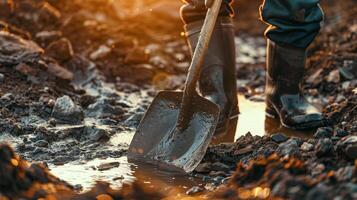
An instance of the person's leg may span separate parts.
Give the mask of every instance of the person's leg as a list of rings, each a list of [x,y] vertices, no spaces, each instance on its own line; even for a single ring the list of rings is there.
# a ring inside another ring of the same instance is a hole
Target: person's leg
[[[319,0],[265,0],[260,9],[261,19],[269,25],[265,33],[266,37],[280,45],[286,45],[301,48],[307,48],[312,41],[318,33],[321,27],[321,23],[323,20],[323,13],[319,4]]]
[[[304,73],[306,57],[306,49],[313,40],[320,29],[320,24],[323,19],[323,14],[317,0],[265,0],[260,10],[262,20],[270,25],[265,34],[268,39],[267,54],[266,99],[266,112],[269,117],[279,117],[282,124],[287,127],[298,129],[306,129],[313,128],[325,125],[325,121],[321,113],[301,95],[300,86]]]
[[[216,133],[223,133],[227,128],[228,123],[231,116],[238,115],[238,103],[236,89],[235,55],[234,34],[233,23],[230,17],[233,13],[230,4],[231,0],[225,2],[222,6],[220,15],[217,21],[203,65],[199,81],[199,89],[201,94],[215,103],[220,107],[220,118],[217,126]],[[194,0],[190,1],[186,1],[185,5],[181,9],[181,13],[182,19],[185,25],[185,31],[191,51],[191,55],[194,52],[207,10],[205,6],[204,0]]]

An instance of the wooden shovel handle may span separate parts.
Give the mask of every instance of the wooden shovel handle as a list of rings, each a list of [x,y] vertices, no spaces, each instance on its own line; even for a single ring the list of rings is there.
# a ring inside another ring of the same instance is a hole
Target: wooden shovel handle
[[[196,94],[196,85],[199,78],[202,66],[210,41],[218,16],[222,2],[222,0],[214,0],[213,5],[208,9],[207,13],[202,29],[200,33],[199,39],[197,44],[193,55],[191,64],[189,68],[187,78],[186,80],[184,93],[185,93],[184,97],[190,97]]]
[[[222,0],[214,0],[213,5],[208,9],[207,13],[202,29],[200,33],[199,39],[194,52],[186,81],[182,100],[181,107],[176,127],[181,130],[186,128],[193,114],[191,110],[191,106],[195,106],[191,104],[194,97],[197,96],[196,87],[197,82],[199,78],[205,55],[209,46],[210,40],[216,23],[222,2]]]

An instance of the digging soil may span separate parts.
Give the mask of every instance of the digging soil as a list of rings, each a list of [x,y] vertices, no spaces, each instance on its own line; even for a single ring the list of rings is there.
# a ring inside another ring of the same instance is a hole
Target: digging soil
[[[180,2],[167,0],[127,3],[105,0],[77,1],[33,0],[15,1],[8,0],[0,2],[0,140],[11,145],[15,150],[4,144],[0,146],[0,199],[153,199],[182,199],[188,196],[205,199],[264,199],[268,198],[295,199],[357,199],[357,43],[356,0],[339,2],[330,0],[322,3],[326,16],[325,26],[310,48],[307,69],[303,85],[304,92],[310,101],[321,107],[329,121],[329,126],[306,132],[298,132],[283,128],[277,120],[266,118],[264,114],[265,54],[265,40],[261,35],[265,25],[259,22],[256,15],[260,1],[238,2],[236,19],[237,81],[241,112],[238,120],[231,120],[229,134],[215,138],[198,168],[192,174],[186,175],[165,172],[154,166],[127,162],[126,151],[141,118],[157,91],[165,89],[181,89],[190,60],[190,55],[182,33],[182,25],[178,13]]]

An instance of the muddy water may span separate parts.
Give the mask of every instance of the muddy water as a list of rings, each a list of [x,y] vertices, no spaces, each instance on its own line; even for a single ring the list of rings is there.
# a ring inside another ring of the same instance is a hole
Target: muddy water
[[[188,189],[194,186],[204,186],[204,184],[200,179],[196,179],[187,175],[170,173],[157,168],[154,166],[128,162],[127,157],[122,157],[117,159],[111,158],[103,160],[97,159],[87,162],[78,161],[60,166],[50,165],[51,172],[72,184],[80,184],[84,190],[88,189],[98,180],[106,181],[110,183],[115,187],[120,187],[125,183],[129,183],[136,180],[149,187],[157,188],[163,192],[172,192],[178,197],[182,197]],[[273,134],[279,132],[292,136],[303,137],[310,137],[313,133],[293,131],[282,127],[277,120],[266,118],[264,112],[265,106],[264,102],[255,102],[247,100],[243,96],[239,96],[241,113],[237,119],[231,121],[230,130],[227,134],[214,140],[213,144],[228,142],[233,142],[239,137],[249,132],[255,135]],[[115,135],[109,142],[116,146],[128,146],[133,136],[134,131],[125,131]],[[114,163],[112,162],[120,162],[119,166],[108,170],[102,171],[97,170],[97,167],[102,164]]]

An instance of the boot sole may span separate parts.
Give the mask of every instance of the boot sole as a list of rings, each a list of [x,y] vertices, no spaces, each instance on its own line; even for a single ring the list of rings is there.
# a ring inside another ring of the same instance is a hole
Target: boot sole
[[[273,119],[279,119],[280,123],[285,127],[294,130],[308,130],[315,129],[319,127],[322,127],[326,125],[326,122],[324,121],[315,121],[307,123],[297,125],[293,126],[288,125],[283,122],[280,118],[280,117],[276,111],[277,110],[267,107],[265,111],[266,116]]]

